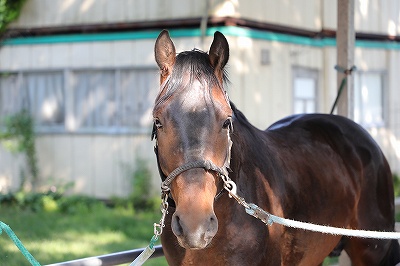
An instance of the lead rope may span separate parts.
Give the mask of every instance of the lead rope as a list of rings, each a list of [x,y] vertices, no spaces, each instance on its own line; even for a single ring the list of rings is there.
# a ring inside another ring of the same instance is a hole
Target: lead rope
[[[228,192],[230,198],[234,198],[237,202],[245,208],[246,213],[260,220],[266,224],[270,226],[274,223],[280,224],[284,226],[316,232],[334,235],[341,235],[346,236],[363,238],[386,239],[400,239],[400,232],[385,232],[379,231],[357,230],[320,225],[292,220],[280,217],[267,212],[262,209],[254,203],[247,203],[244,198],[237,195],[237,189],[236,185],[230,178],[226,176],[220,175],[224,183],[224,187]]]
[[[19,239],[10,227],[6,224],[0,221],[0,235],[4,229],[5,233],[6,232],[9,237],[14,243],[18,248],[20,251],[30,263],[33,266],[40,266],[40,263],[32,256]]]
[[[162,201],[161,208],[162,216],[159,223],[154,223],[154,234],[150,241],[149,245],[144,249],[141,253],[129,266],[140,266],[144,264],[144,262],[148,260],[154,252],[155,250],[154,246],[157,241],[161,235],[165,226],[165,218],[168,213],[167,208],[168,210],[168,194],[163,192],[162,197]]]
[[[338,92],[333,105],[331,109],[330,114],[332,115],[335,109],[340,98],[342,92],[346,83],[347,83],[347,76],[352,74],[353,71],[356,71],[356,66],[352,66],[350,69],[346,69],[342,67],[336,65],[335,68],[335,70],[344,74],[344,76],[339,87]]]

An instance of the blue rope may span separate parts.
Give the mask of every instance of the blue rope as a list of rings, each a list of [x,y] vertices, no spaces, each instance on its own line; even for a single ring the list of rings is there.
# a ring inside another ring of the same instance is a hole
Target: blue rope
[[[10,227],[6,224],[0,221],[0,235],[4,229],[5,233],[6,232],[9,237],[14,243],[25,257],[31,264],[33,266],[41,266],[39,262],[32,256],[15,234]]]

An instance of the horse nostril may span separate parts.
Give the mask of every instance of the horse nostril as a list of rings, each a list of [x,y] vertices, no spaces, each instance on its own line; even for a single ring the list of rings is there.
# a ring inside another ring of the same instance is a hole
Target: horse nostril
[[[208,239],[213,238],[217,232],[218,230],[218,222],[217,218],[214,213],[213,215],[210,216],[208,225],[207,229],[205,233],[205,238]]]
[[[180,217],[178,215],[174,215],[173,217],[172,224],[172,229],[176,236],[180,236],[183,235],[183,229],[181,224]]]

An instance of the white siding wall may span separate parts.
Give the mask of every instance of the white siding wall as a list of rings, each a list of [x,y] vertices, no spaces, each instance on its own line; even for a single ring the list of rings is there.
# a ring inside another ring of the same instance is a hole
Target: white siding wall
[[[95,134],[78,133],[74,134],[65,133],[49,134],[39,134],[36,142],[38,155],[40,174],[41,178],[58,180],[54,184],[70,182],[75,182],[74,191],[102,198],[127,195],[130,191],[130,183],[137,159],[143,159],[148,162],[148,167],[152,170],[153,176],[154,192],[158,192],[160,181],[153,148],[154,143],[150,141],[151,128],[149,127],[146,135]],[[5,46],[0,49],[0,71],[67,69],[127,67],[156,67],[153,53],[154,39],[134,41],[89,42],[61,44]],[[15,156],[4,150],[0,144],[0,191],[6,189],[16,189],[19,184],[20,170],[25,168],[25,161],[23,156]],[[175,41],[178,51],[186,50],[198,46],[200,38],[180,38]]]
[[[319,0],[312,0],[302,1],[292,0],[282,1],[268,0],[264,1],[252,0],[244,0],[240,1],[232,0],[225,0],[215,4],[211,10],[211,14],[222,17],[226,16],[235,17],[239,17],[248,19],[294,27],[298,28],[300,24],[302,28],[310,30],[319,30],[321,27],[321,19],[320,15],[321,5]]]
[[[319,70],[321,70],[324,62],[322,49],[299,45],[259,40],[243,37],[228,37],[228,41],[231,49],[230,58],[228,65],[229,76],[231,83],[229,90],[230,97],[245,114],[252,123],[258,127],[263,129],[267,127],[275,121],[286,116],[291,115],[293,111],[292,90],[292,66],[299,66]],[[270,64],[266,65],[261,65],[261,50],[269,50],[270,56]],[[323,102],[319,107],[320,112],[326,112],[325,104]],[[319,89],[318,95],[322,100],[324,96],[323,90]],[[320,82],[323,82],[323,76],[320,72]]]
[[[292,114],[292,81],[291,66],[300,66],[314,69],[319,71],[318,104],[318,112],[329,113],[337,93],[338,85],[336,80],[337,74],[334,68],[336,64],[336,49],[332,47],[320,48],[274,42],[237,38],[227,38],[232,49],[229,67],[230,78],[232,82],[229,92],[231,98],[253,124],[263,129],[275,121],[288,115]],[[400,173],[400,98],[399,81],[400,54],[399,50],[370,49],[366,48],[356,48],[355,55],[355,63],[359,71],[384,71],[388,80],[385,81],[384,99],[386,103],[384,107],[386,115],[384,128],[369,128],[368,130],[384,151],[394,172]],[[260,65],[260,49],[269,49],[271,53],[271,64],[266,66]],[[247,48],[241,48],[243,42],[247,44]]]
[[[371,33],[375,33],[389,35],[400,35],[400,18],[399,14],[400,10],[400,1],[384,0],[355,0],[355,19],[354,17],[355,28],[357,32]],[[337,25],[337,0],[322,0],[323,16],[323,27],[329,29],[336,29]]]
[[[335,65],[336,61],[336,50],[330,47],[322,48],[251,39],[246,37],[227,37],[232,51],[228,67],[231,84],[228,89],[230,97],[254,125],[263,129],[275,121],[292,113],[292,76],[291,71],[293,66],[302,66],[319,71],[318,112],[328,113],[336,95],[337,90]],[[127,174],[122,165],[134,165],[136,156],[148,160],[154,174],[154,183],[159,182],[156,166],[149,135],[139,135],[135,136],[119,135],[62,134],[58,135],[40,135],[37,142],[40,166],[43,177],[54,177],[76,182],[76,191],[100,197],[108,197],[114,195],[123,195],[127,194]],[[153,40],[126,41],[20,46],[5,46],[0,51],[0,70],[100,67],[137,66],[155,66],[153,59]],[[355,54],[355,62],[360,70],[376,71],[387,70],[388,76],[388,120],[385,128],[369,130],[382,147],[389,160],[394,171],[400,172],[400,122],[399,115],[400,97],[398,87],[400,60],[400,52],[374,49],[357,48]],[[0,169],[6,169],[0,173],[1,185],[7,184],[16,187],[23,158],[15,158],[1,151]],[[174,38],[178,51],[199,47],[200,38]],[[260,56],[262,48],[270,51],[271,61],[269,65],[261,65]],[[211,37],[207,37],[206,43],[211,43]]]
[[[155,162],[149,135],[132,136],[92,135],[55,135],[51,136],[39,136],[36,142],[39,156],[39,165],[40,173],[43,178],[47,178],[52,177],[60,183],[74,182],[76,192],[92,195],[101,198],[106,198],[115,195],[121,196],[129,194],[131,187],[132,176],[135,168],[136,158],[143,159],[147,161],[149,167],[155,168]],[[157,172],[153,170],[154,182],[155,188],[158,181]]]
[[[13,27],[20,27],[24,28],[60,26],[82,24],[96,24],[107,23],[130,22],[150,20],[160,20],[165,19],[201,17],[205,12],[205,7],[206,1],[202,1],[190,0],[186,1],[174,0],[170,1],[156,0],[29,0],[23,8],[22,14],[18,20],[13,23]]]
[[[39,45],[5,46],[0,49],[0,70],[42,69],[58,68],[118,67],[126,67],[138,66],[143,67],[150,66],[155,67],[153,56],[153,50],[154,40],[143,40],[141,41],[126,41],[94,42]]]
[[[153,149],[153,144],[150,140],[151,128],[148,128],[148,135],[132,135],[66,134],[39,134],[37,141],[37,148],[40,173],[42,178],[53,178],[59,180],[55,183],[75,182],[75,192],[84,193],[101,198],[105,198],[115,195],[127,195],[130,191],[130,181],[137,157],[148,161],[148,166],[152,168],[154,188],[158,188],[159,179]],[[0,71],[22,70],[74,69],[100,67],[156,67],[153,57],[153,48],[154,40],[143,40],[139,42],[133,41],[59,44],[16,46],[7,46],[0,48]],[[14,190],[19,184],[20,169],[24,168],[24,158],[20,156],[12,156],[1,147],[0,152],[0,189],[7,187]]]
[[[337,91],[335,64],[336,60],[336,49],[332,47],[321,48],[241,37],[228,36],[231,52],[228,68],[231,84],[228,89],[230,97],[255,126],[263,129],[275,121],[292,113],[292,66],[302,66],[319,71],[318,112],[329,113]],[[66,134],[40,135],[37,140],[40,170],[43,177],[50,177],[75,182],[75,191],[101,197],[116,195],[126,195],[129,191],[129,175],[137,157],[147,159],[154,175],[155,190],[159,182],[155,159],[149,135],[122,135]],[[155,67],[153,56],[154,39],[94,42],[9,46],[3,46],[0,50],[0,71],[20,70],[128,67]],[[20,18],[13,27],[45,27],[65,25],[150,20],[169,18],[196,17],[203,15],[206,1],[183,1],[175,0],[168,4],[164,1],[104,0],[29,0]],[[254,1],[220,1],[214,1],[212,13],[218,15],[240,16],[246,18],[314,30],[336,27],[336,1]],[[400,172],[400,86],[400,50],[356,49],[354,62],[360,70],[387,70],[387,107],[388,115],[385,129],[371,129],[372,134],[384,150],[394,171]],[[388,25],[394,23],[395,31],[400,32],[399,2],[373,0],[365,12],[380,12],[378,18],[363,17],[361,1],[356,1],[356,24],[358,30],[367,31],[369,26],[375,32],[388,34]],[[20,168],[25,164],[22,156],[12,156],[0,147],[0,187],[17,188]],[[200,46],[200,38],[174,38],[178,52]],[[260,65],[261,49],[269,50],[271,58],[270,65]],[[389,14],[389,21],[383,22],[384,14]],[[213,38],[208,36],[205,42],[208,46]],[[323,12],[323,19],[318,16],[319,12]]]
[[[158,0],[36,0],[29,0],[25,5],[21,16],[12,26],[18,28],[44,27],[86,24],[93,24],[127,22],[201,17],[205,14],[206,1],[190,0],[185,1],[175,0],[168,1]],[[281,1],[269,0],[265,1],[253,0],[214,0],[208,14],[214,16],[224,16],[239,17],[264,22],[317,31],[322,28],[335,29],[337,23],[336,0],[309,0],[303,1],[293,0]],[[355,31],[395,35],[400,33],[400,2],[391,0],[355,0]]]

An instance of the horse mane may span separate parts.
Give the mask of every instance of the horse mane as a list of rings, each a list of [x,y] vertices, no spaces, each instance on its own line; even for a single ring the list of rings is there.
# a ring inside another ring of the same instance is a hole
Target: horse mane
[[[252,131],[255,129],[256,129],[248,120],[244,114],[238,109],[237,108],[235,104],[231,101],[230,100],[230,105],[234,115],[234,118],[243,126],[245,126],[248,130]]]
[[[227,73],[224,68],[222,72],[223,85],[216,77],[214,68],[211,64],[207,53],[197,49],[194,49],[190,51],[185,51],[178,54],[171,74],[167,79],[160,87],[159,94],[156,99],[155,106],[157,106],[168,100],[173,94],[179,90],[182,90],[186,88],[196,80],[200,81],[204,85],[208,85],[209,93],[213,87],[218,87],[223,91],[224,84],[228,82]]]

